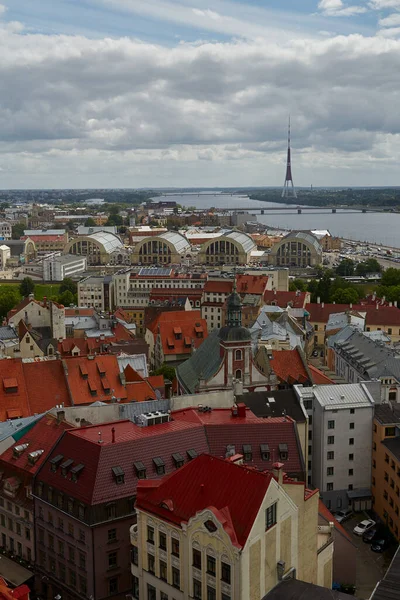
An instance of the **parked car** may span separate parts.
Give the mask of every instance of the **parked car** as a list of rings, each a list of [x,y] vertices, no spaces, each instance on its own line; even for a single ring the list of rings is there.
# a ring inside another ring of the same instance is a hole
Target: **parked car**
[[[371,519],[367,519],[362,521],[355,526],[353,530],[353,533],[359,536],[361,536],[366,532],[375,526],[376,522],[375,521]]]
[[[336,519],[339,523],[341,523],[346,520],[350,518],[353,514],[352,510],[349,508],[350,509],[341,510],[337,511],[334,515]]]
[[[382,538],[384,537],[377,539],[376,539],[372,542],[371,546],[371,550],[378,553],[381,553],[389,547],[390,542],[388,538]]]
[[[363,534],[362,538],[365,543],[371,543],[374,541],[374,537],[376,540],[377,530],[376,528],[371,528]]]

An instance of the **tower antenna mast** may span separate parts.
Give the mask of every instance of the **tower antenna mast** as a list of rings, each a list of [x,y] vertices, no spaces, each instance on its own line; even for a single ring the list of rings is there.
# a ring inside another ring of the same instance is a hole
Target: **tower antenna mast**
[[[290,115],[289,114],[288,131],[288,140],[287,157],[286,174],[283,188],[282,193],[282,198],[297,198],[297,194],[294,186],[291,168],[291,133]]]

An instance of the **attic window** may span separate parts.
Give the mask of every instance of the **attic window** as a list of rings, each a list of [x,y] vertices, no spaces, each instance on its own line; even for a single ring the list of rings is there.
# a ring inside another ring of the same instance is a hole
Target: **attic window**
[[[61,472],[63,477],[67,477],[68,472],[74,462],[73,459],[67,459],[65,462],[60,465],[61,467]]]
[[[19,458],[25,450],[29,447],[29,443],[25,443],[15,446],[13,449],[13,458]]]
[[[104,378],[102,381],[102,385],[103,389],[106,394],[109,394],[111,389],[110,386],[109,382],[107,378]]]
[[[4,378],[3,381],[3,386],[6,393],[14,393],[18,391],[18,383],[16,378]]]
[[[160,475],[165,474],[165,464],[162,458],[160,457],[156,457],[152,459],[154,464],[155,465],[157,474]]]
[[[172,338],[167,338],[167,344],[169,349],[175,348],[174,347],[174,342]]]
[[[217,530],[217,526],[215,524],[212,520],[207,520],[204,524],[204,525],[208,531],[212,533],[216,531]]]
[[[280,443],[278,449],[279,447],[279,456],[280,460],[285,461],[288,459],[288,447],[286,443]]]
[[[187,449],[187,454],[190,460],[192,460],[196,458],[197,457],[197,453],[195,449],[189,449],[188,451]]]
[[[181,327],[174,327],[173,330],[174,335],[176,340],[178,340],[182,339],[182,331]]]
[[[179,468],[183,466],[184,462],[184,457],[179,453],[173,453],[172,455],[176,468]]]
[[[79,367],[81,375],[84,380],[87,380],[88,378],[88,372],[85,366],[86,365],[80,364],[80,367]]]
[[[191,347],[192,343],[191,342],[191,338],[189,336],[185,336],[184,340],[184,344],[187,348]]]
[[[49,461],[51,465],[51,471],[55,473],[59,465],[63,459],[63,455],[59,454],[58,454]]]
[[[38,450],[30,452],[28,455],[28,463],[32,465],[34,465],[40,457],[44,452],[44,450],[42,449],[38,449]]]
[[[123,469],[119,466],[114,466],[116,467],[112,467],[112,472],[115,480],[118,485],[120,484],[124,484],[124,473]]]
[[[71,469],[71,480],[75,482],[78,480],[80,474],[83,470],[84,468],[84,464],[80,463]]]
[[[146,479],[146,469],[144,465],[141,461],[136,461],[138,462],[134,462],[134,466],[138,479]]]
[[[100,377],[105,377],[106,373],[105,369],[102,363],[97,362],[97,369],[100,375]]]
[[[203,328],[200,324],[196,324],[195,329],[196,337],[199,338],[203,338]]]
[[[243,457],[245,461],[251,461],[252,459],[252,449],[251,445],[243,445],[242,449],[243,451]]]
[[[262,460],[267,461],[271,460],[270,459],[270,454],[269,445],[267,444],[261,444],[260,447],[260,452]]]
[[[88,385],[90,392],[91,395],[93,396],[97,395],[97,389],[96,385],[93,381],[89,379],[88,381]]]

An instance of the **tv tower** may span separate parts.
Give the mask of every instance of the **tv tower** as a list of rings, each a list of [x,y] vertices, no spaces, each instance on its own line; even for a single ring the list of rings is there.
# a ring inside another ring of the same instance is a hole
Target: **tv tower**
[[[282,198],[297,198],[297,194],[294,185],[292,176],[291,165],[291,158],[290,135],[290,117],[289,115],[288,132],[288,141],[287,158],[286,175],[282,192]]]

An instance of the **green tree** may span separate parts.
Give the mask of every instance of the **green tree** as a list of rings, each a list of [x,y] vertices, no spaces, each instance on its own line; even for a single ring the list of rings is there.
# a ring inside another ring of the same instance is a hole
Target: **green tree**
[[[92,227],[96,226],[96,223],[92,217],[88,217],[85,222],[85,226],[88,227]]]
[[[381,281],[381,285],[386,286],[393,286],[400,285],[400,270],[396,268],[392,267],[391,267],[387,269],[386,269],[382,275]]]
[[[110,214],[110,215],[106,223],[106,226],[119,226],[123,225],[123,219],[120,215],[116,214]]]
[[[60,295],[67,291],[70,291],[72,295],[78,294],[77,293],[77,284],[70,278],[64,278],[60,285],[59,291]]]
[[[355,273],[360,276],[365,276],[370,273],[380,273],[382,269],[378,261],[374,258],[369,258],[369,259],[358,264],[355,269]]]
[[[345,258],[340,263],[336,269],[336,271],[337,275],[344,276],[352,276],[354,272],[354,264],[353,260]]]
[[[299,290],[299,291],[303,292],[307,291],[307,282],[301,279],[297,278],[290,282],[289,287],[289,291],[295,291]]]
[[[70,290],[66,290],[61,294],[60,294],[58,298],[58,302],[64,306],[68,307],[71,304],[75,304],[75,298],[74,294],[72,294]]]
[[[35,288],[35,284],[31,277],[25,277],[22,281],[19,287],[19,291],[22,297],[29,297],[29,294],[34,293]]]
[[[18,240],[24,235],[25,225],[21,223],[18,223],[13,226],[12,227],[12,239],[17,240]]]
[[[175,378],[176,377],[175,368],[171,366],[164,363],[162,366],[157,369],[154,373],[154,375],[163,375],[165,379],[167,379],[171,381],[172,382]]]
[[[2,319],[6,317],[7,313],[18,304],[20,300],[20,296],[17,290],[14,286],[4,285],[0,287],[0,316]]]
[[[348,304],[350,303],[357,304],[359,300],[358,291],[353,288],[349,288],[347,289],[338,289],[333,293],[331,297],[331,301],[340,304]]]

